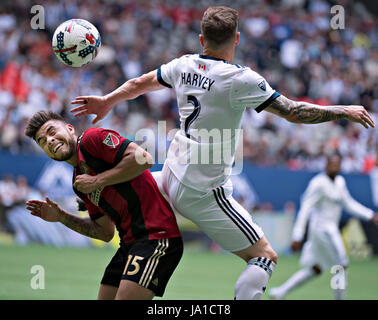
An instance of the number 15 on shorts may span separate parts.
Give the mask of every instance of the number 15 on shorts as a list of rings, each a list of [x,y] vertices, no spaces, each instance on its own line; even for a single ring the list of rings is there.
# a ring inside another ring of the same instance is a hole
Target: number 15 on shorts
[[[123,274],[124,276],[126,273],[131,276],[136,274],[139,272],[140,268],[139,262],[137,261],[140,261],[144,259],[145,258],[140,256],[134,255],[136,256],[130,255],[128,255],[127,263],[126,264]],[[134,268],[135,269],[131,270],[127,271],[130,263]]]

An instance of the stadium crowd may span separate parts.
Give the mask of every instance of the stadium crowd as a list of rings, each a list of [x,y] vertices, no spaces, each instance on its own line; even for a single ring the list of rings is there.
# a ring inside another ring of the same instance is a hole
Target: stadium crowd
[[[107,94],[128,79],[139,75],[183,54],[201,52],[198,36],[200,29],[199,21],[205,8],[210,5],[217,5],[217,1],[161,0],[66,0],[44,0],[45,29],[31,29],[33,1],[1,1],[0,15],[0,148],[13,153],[24,152],[41,152],[34,144],[24,137],[24,128],[27,118],[43,108],[57,111],[67,118],[80,130],[89,127],[91,119],[73,118],[69,111],[71,100],[78,95]],[[240,15],[241,42],[236,52],[235,63],[248,66],[264,76],[273,88],[291,98],[323,104],[352,104],[365,106],[378,123],[378,100],[377,85],[378,63],[376,18],[358,1],[336,1],[345,8],[345,30],[333,30],[330,25],[332,1],[307,1],[303,0],[263,1],[234,0],[221,3],[237,8]],[[319,170],[324,168],[325,155],[329,150],[338,149],[344,157],[342,172],[368,172],[374,167],[378,141],[376,130],[366,130],[360,125],[344,121],[313,125],[295,125],[265,112],[258,114],[250,109],[244,117],[243,156],[257,165],[284,165],[294,170]],[[116,107],[101,126],[115,129],[131,139],[141,128],[148,128],[158,137],[157,120],[167,120],[166,131],[178,127],[178,117],[174,93],[167,89],[152,93]],[[91,21],[99,30],[102,37],[102,45],[99,56],[89,65],[75,70],[65,66],[52,54],[51,39],[58,21],[62,22],[71,18],[81,18]]]

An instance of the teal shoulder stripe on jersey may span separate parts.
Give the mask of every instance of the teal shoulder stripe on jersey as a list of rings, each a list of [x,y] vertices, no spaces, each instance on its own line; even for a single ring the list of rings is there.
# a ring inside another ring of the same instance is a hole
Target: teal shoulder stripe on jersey
[[[164,80],[161,75],[161,68],[160,66],[157,70],[157,79],[159,82],[161,84],[169,88],[172,88],[172,86],[166,82]]]
[[[260,112],[262,111],[271,104],[271,102],[275,100],[275,99],[281,95],[279,92],[275,91],[270,97],[256,108],[255,107],[255,111],[259,113]]]

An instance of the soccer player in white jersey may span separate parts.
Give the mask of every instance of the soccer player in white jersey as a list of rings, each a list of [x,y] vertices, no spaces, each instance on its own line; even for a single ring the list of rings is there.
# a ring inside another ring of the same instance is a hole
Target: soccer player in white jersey
[[[269,296],[274,299],[284,299],[289,292],[310,280],[318,275],[323,271],[328,270],[334,266],[338,266],[342,267],[343,272],[339,272],[339,284],[337,288],[333,288],[335,299],[339,300],[344,299],[346,287],[346,269],[348,264],[348,260],[342,238],[339,229],[339,225],[342,209],[364,220],[370,220],[378,225],[378,214],[354,200],[349,193],[345,180],[340,174],[341,158],[339,154],[331,154],[327,160],[326,171],[318,174],[311,179],[302,199],[301,205],[293,230],[291,247],[293,251],[299,250],[304,237],[307,223],[309,220],[308,238],[303,247],[300,262],[303,268],[290,277],[286,282],[279,287],[273,288],[269,291]]]
[[[137,78],[131,79],[117,89],[105,96],[83,96],[75,98],[71,103],[80,105],[71,110],[77,116],[96,114],[93,124],[103,119],[113,106],[124,100],[133,99],[144,93],[169,87],[175,90],[177,97],[181,126],[171,144],[163,169],[162,186],[175,210],[195,223],[211,238],[226,250],[230,251],[247,261],[247,266],[235,284],[235,299],[260,299],[277,261],[277,256],[258,225],[254,223],[250,214],[232,198],[232,184],[229,178],[234,152],[235,141],[238,135],[234,130],[240,128],[242,115],[245,108],[252,108],[259,112],[266,110],[296,123],[318,123],[342,118],[361,123],[367,128],[375,125],[363,106],[329,106],[325,107],[307,103],[291,101],[271,88],[263,77],[249,68],[232,64],[236,45],[239,43],[240,34],[237,30],[238,14],[236,10],[225,7],[208,7],[201,21],[201,32],[199,39],[203,50],[202,54],[185,55]],[[231,157],[210,162],[180,161],[186,157],[191,159],[197,147],[207,149],[210,155],[216,154],[220,147],[231,150]],[[200,132],[221,133],[221,139],[213,142],[203,141],[198,137]]]

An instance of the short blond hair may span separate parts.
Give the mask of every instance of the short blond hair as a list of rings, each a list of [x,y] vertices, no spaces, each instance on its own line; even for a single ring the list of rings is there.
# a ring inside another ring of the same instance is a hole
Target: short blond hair
[[[225,44],[232,40],[236,33],[238,25],[238,12],[234,9],[228,7],[222,6],[216,6],[212,7],[209,7],[204,13],[203,17],[201,21],[201,32],[204,38],[204,40],[209,46],[213,48],[217,48],[221,47]]]

